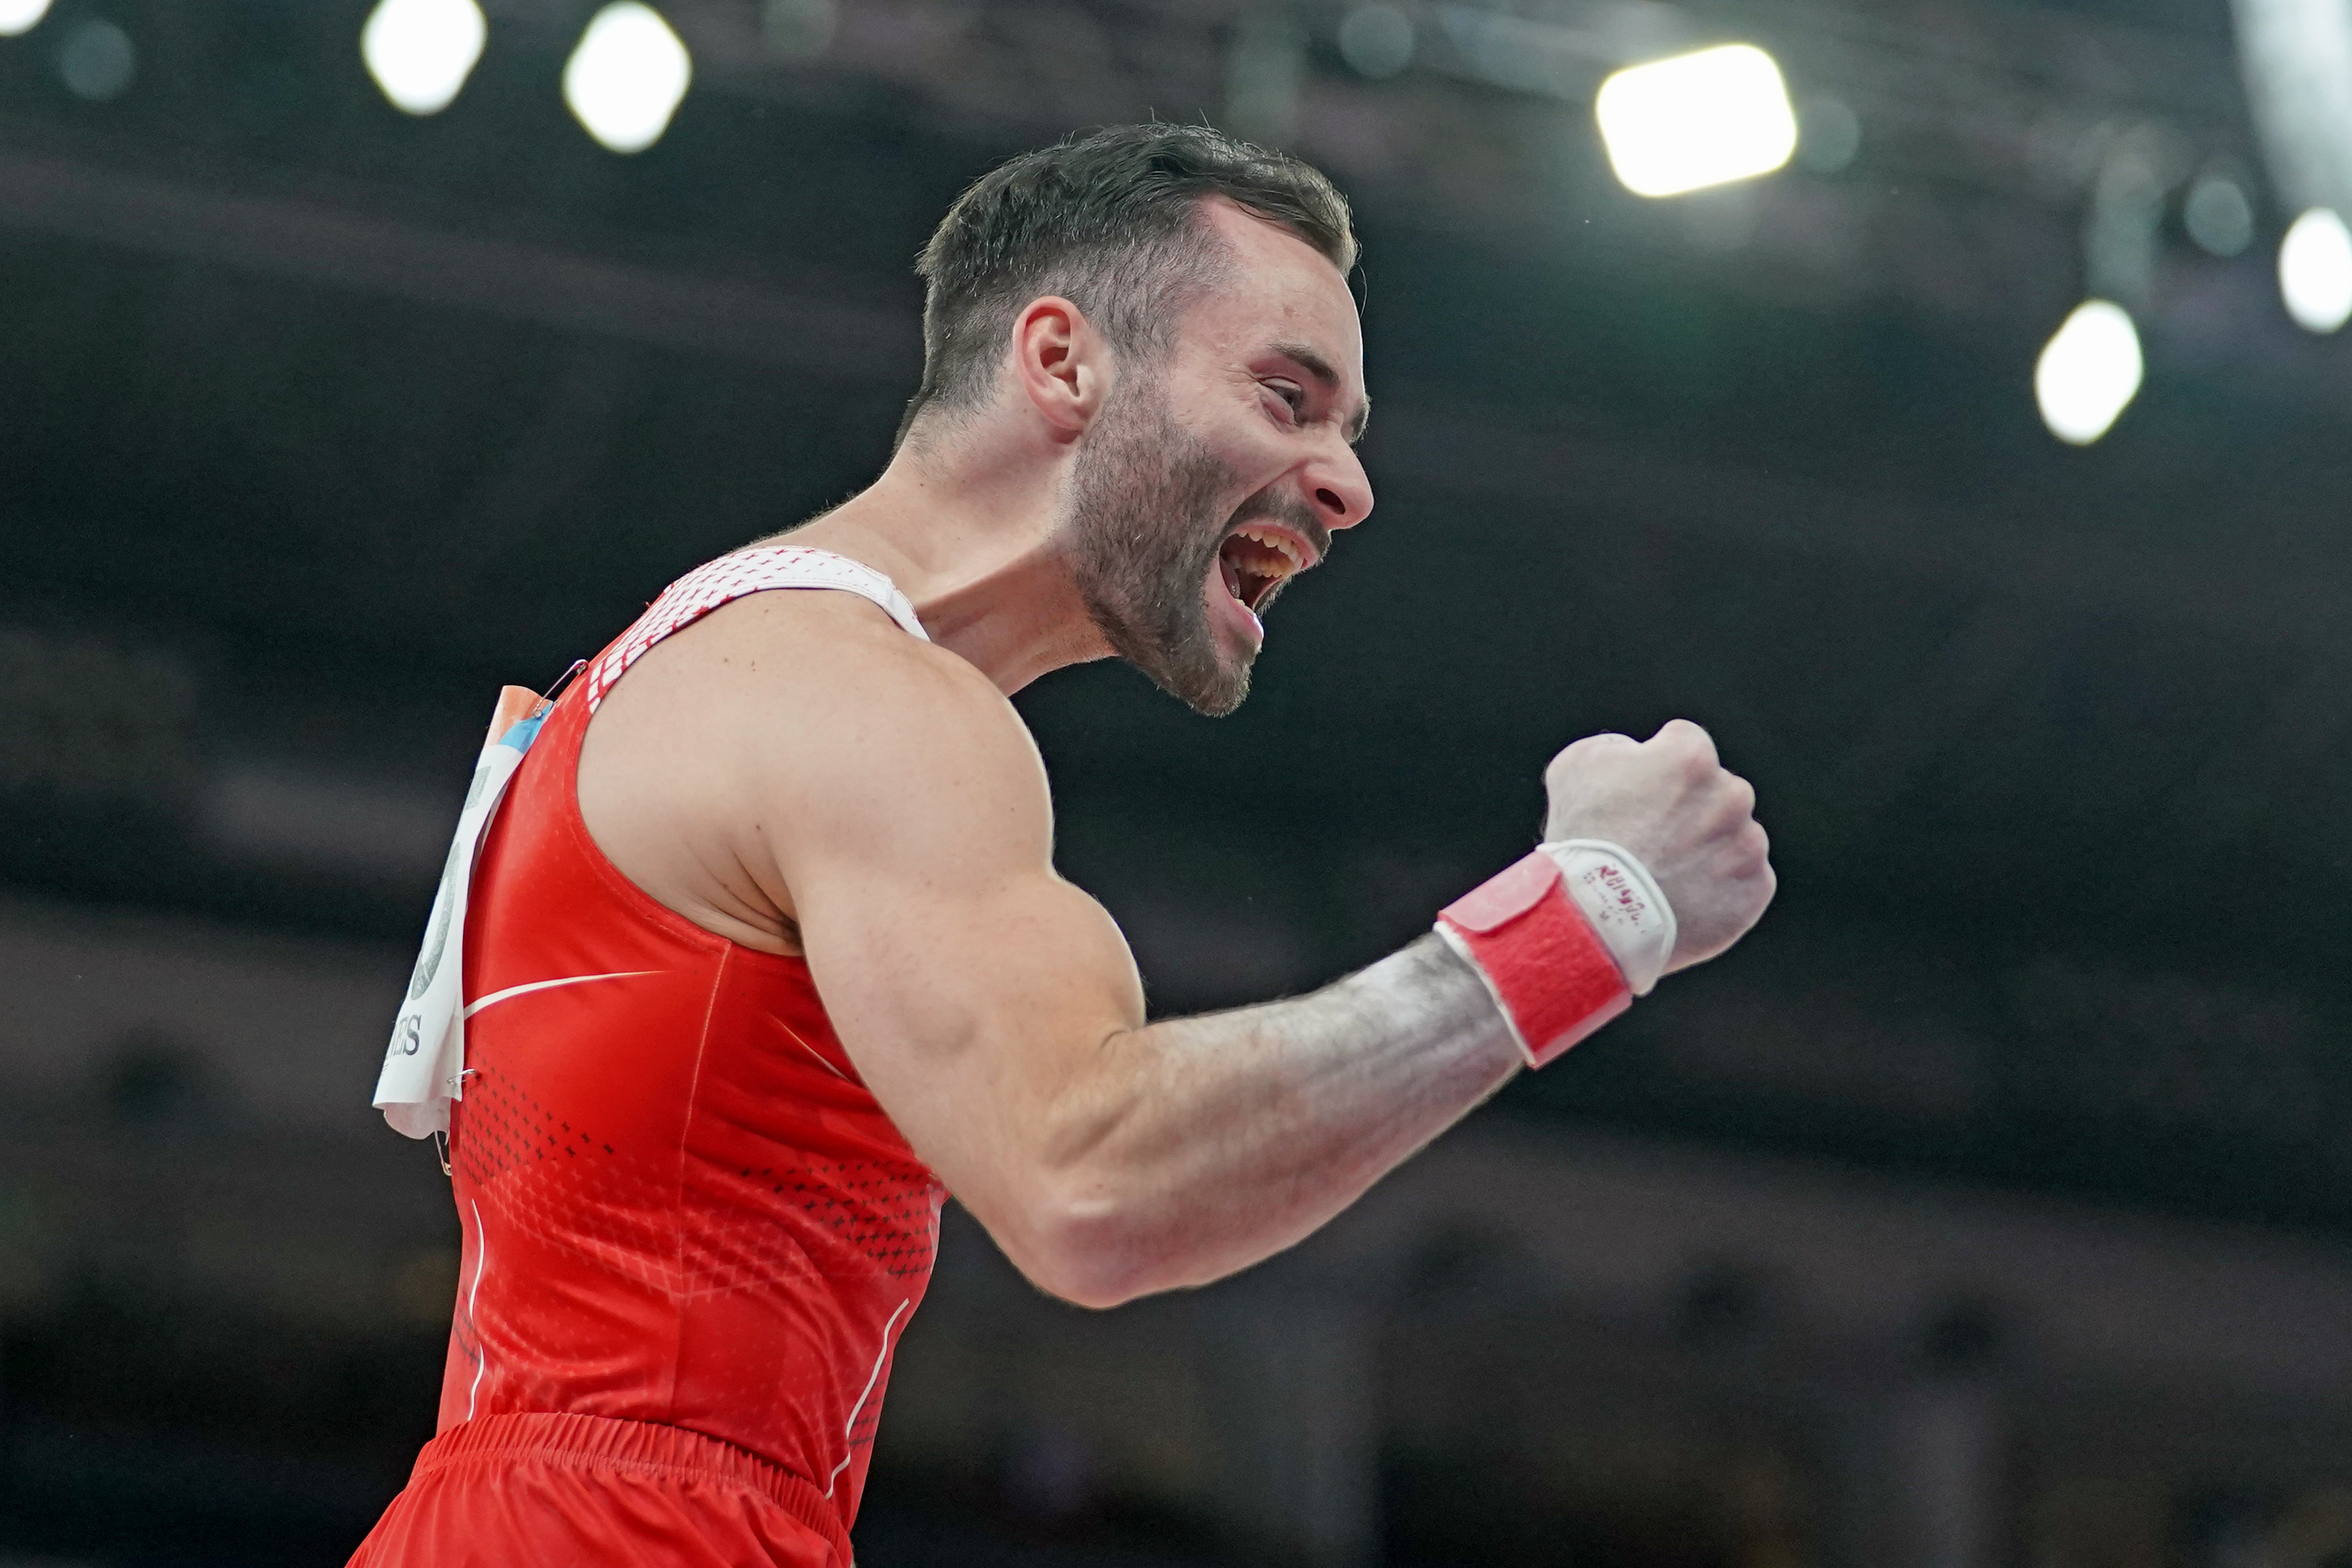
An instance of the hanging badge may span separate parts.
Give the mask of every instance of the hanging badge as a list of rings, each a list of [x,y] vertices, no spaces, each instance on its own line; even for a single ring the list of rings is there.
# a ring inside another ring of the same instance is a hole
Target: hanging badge
[[[503,688],[485,747],[479,755],[438,886],[423,944],[397,1017],[373,1101],[393,1129],[415,1140],[448,1131],[450,1100],[462,1098],[465,1051],[462,988],[463,936],[472,870],[481,840],[516,770],[538,732],[548,703],[528,688]]]

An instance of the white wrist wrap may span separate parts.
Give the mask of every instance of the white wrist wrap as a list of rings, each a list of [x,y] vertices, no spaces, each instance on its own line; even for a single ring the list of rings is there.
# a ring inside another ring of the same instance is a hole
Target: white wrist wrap
[[[1674,952],[1678,927],[1670,904],[1643,862],[1618,845],[1597,839],[1576,838],[1544,843],[1539,847],[1559,866],[1569,892],[1609,949],[1634,995],[1644,995],[1653,989]]]

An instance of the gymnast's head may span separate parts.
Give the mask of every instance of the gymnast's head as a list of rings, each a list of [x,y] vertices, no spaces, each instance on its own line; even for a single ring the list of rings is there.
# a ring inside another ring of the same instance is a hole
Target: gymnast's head
[[[1292,576],[1321,561],[1335,532],[1364,519],[1373,497],[1353,447],[1367,419],[1360,321],[1348,278],[1359,259],[1348,202],[1323,174],[1299,160],[1202,127],[1153,123],[1105,130],[1020,156],[987,174],[953,204],[918,261],[926,288],[924,375],[898,432],[910,455],[951,456],[961,473],[1053,471],[1055,540],[1095,626],[1110,648],[1202,712],[1229,712],[1245,696],[1266,610]]]

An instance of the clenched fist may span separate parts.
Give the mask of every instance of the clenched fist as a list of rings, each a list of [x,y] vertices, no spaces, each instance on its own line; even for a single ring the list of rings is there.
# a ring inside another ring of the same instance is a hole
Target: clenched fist
[[[1707,731],[1689,721],[1672,720],[1646,742],[1612,733],[1586,737],[1562,750],[1547,767],[1547,841],[1585,837],[1614,842],[1642,859],[1660,885],[1677,919],[1677,939],[1667,972],[1705,962],[1728,949],[1758,921],[1776,889],[1767,835],[1754,818],[1755,792],[1747,781],[1723,768]]]

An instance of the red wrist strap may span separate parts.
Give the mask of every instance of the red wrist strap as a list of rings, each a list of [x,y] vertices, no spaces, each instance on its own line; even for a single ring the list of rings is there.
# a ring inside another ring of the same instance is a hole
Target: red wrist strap
[[[1541,1068],[1628,1008],[1633,995],[1611,952],[1567,891],[1559,867],[1540,848],[1449,905],[1439,914],[1439,927],[1480,973],[1510,1024],[1531,1066]]]

